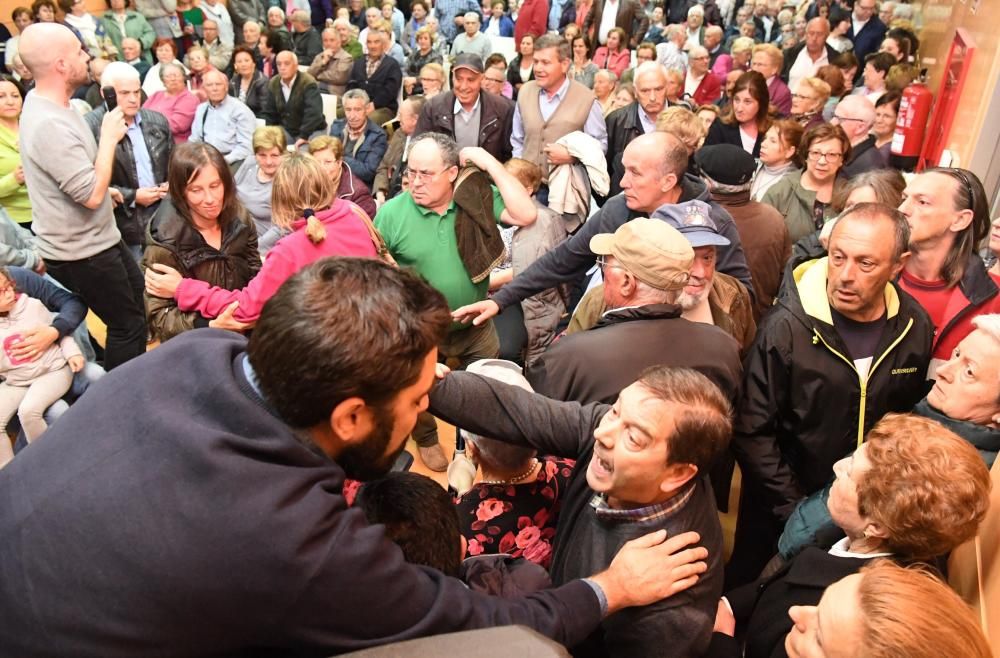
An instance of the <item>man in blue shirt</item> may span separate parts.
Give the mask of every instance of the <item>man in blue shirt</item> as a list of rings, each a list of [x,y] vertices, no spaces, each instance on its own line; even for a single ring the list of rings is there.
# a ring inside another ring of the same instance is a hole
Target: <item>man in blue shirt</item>
[[[200,104],[196,111],[189,141],[208,143],[220,151],[231,168],[235,171],[245,159],[251,155],[251,143],[256,124],[256,118],[252,111],[241,101],[228,95],[228,80],[222,72],[216,70],[205,73],[203,87],[209,100]]]
[[[167,119],[156,111],[140,110],[141,98],[140,76],[135,68],[124,62],[111,62],[105,69],[101,77],[101,88],[115,88],[117,106],[122,109],[127,125],[126,137],[116,146],[110,193],[115,204],[115,218],[123,240],[138,261],[141,257],[146,228],[161,200],[167,193],[167,168],[174,143]],[[102,106],[87,114],[85,120],[97,139],[100,132],[101,122],[108,108]]]

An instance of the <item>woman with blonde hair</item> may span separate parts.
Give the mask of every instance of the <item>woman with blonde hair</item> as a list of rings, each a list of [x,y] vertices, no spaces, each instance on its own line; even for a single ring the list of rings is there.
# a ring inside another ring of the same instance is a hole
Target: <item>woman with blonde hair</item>
[[[330,177],[316,159],[307,154],[291,153],[280,164],[274,178],[272,190],[272,221],[278,228],[292,230],[273,247],[259,273],[241,290],[231,290],[212,286],[205,282],[183,277],[174,269],[146,279],[147,292],[158,297],[173,298],[182,311],[196,311],[206,318],[215,318],[226,312],[232,321],[226,328],[243,329],[251,326],[258,318],[265,303],[289,277],[316,261],[329,256],[339,256],[375,258],[378,254],[372,233],[354,205],[337,197]]]
[[[831,658],[838,655],[862,655],[868,658],[937,658],[947,656],[970,658],[991,658],[991,650],[973,611],[956,593],[930,571],[922,568],[905,568],[886,560],[879,560],[829,586],[817,606],[793,606],[787,611],[795,625],[784,641],[784,650],[790,658]],[[837,638],[825,646],[822,641],[824,637]]]
[[[806,77],[798,80],[792,93],[791,117],[800,123],[805,131],[817,125],[824,123],[823,110],[830,97],[831,92],[830,85],[823,80],[815,77]]]
[[[261,253],[265,254],[277,239],[273,239],[265,246],[266,235],[274,228],[271,219],[271,204],[272,182],[282,158],[287,153],[287,143],[284,131],[278,126],[261,126],[254,131],[252,138],[253,160],[247,159],[237,171],[235,177],[238,197],[252,218],[258,237],[261,242]]]
[[[659,114],[656,124],[656,130],[674,135],[684,144],[690,158],[702,144],[706,131],[701,119],[693,112],[683,107],[677,106],[667,108]]]

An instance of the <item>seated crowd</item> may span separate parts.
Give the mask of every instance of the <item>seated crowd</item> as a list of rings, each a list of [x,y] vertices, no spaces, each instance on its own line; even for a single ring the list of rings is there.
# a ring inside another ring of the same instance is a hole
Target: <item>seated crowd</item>
[[[11,14],[19,35],[0,34],[7,74],[0,75],[0,422],[0,652],[15,655],[331,655],[416,639],[411,655],[442,655],[452,647],[505,656],[505,639],[446,646],[447,633],[520,625],[536,631],[528,646],[559,643],[576,656],[989,656],[990,648],[971,608],[948,584],[949,556],[974,540],[989,511],[992,468],[1000,451],[1000,219],[991,222],[986,189],[972,170],[934,166],[914,175],[891,147],[903,89],[913,81],[919,41],[910,5],[891,1],[460,0],[412,1],[113,0],[99,17],[82,2],[39,0]],[[456,454],[447,456],[437,433],[444,422],[456,428]],[[409,439],[422,466],[438,479],[410,472]],[[720,518],[736,515],[731,552]]]

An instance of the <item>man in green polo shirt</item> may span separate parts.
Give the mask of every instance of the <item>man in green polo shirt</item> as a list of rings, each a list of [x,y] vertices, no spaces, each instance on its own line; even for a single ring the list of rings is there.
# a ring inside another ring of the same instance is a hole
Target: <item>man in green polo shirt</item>
[[[455,182],[459,174],[459,164],[473,164],[493,179],[493,213],[496,222],[517,226],[527,226],[536,220],[536,207],[519,181],[506,171],[491,154],[479,147],[460,149],[451,137],[436,133],[425,133],[411,142],[408,160],[407,180],[410,188],[382,205],[374,222],[385,240],[389,250],[401,267],[411,267],[444,295],[452,309],[487,299],[489,278],[473,284],[459,254],[455,230],[457,207],[453,199]],[[478,359],[498,357],[499,341],[491,321],[479,327],[454,322],[445,343],[438,348],[440,359],[457,358],[462,367]],[[428,412],[420,415],[413,433],[421,458],[427,467],[436,471],[444,471],[448,462],[438,442],[436,421]]]

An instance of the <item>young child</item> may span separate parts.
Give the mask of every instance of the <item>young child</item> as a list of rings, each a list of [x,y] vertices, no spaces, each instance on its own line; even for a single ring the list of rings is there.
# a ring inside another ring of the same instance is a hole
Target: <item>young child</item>
[[[85,361],[72,336],[68,335],[40,352],[22,354],[16,349],[24,331],[51,324],[52,315],[40,301],[18,292],[14,282],[6,268],[0,268],[0,344],[3,350],[0,354],[0,375],[4,380],[0,385],[0,446],[0,469],[14,457],[11,445],[6,435],[7,422],[17,413],[28,442],[36,439],[48,428],[43,416],[44,411],[69,390],[74,373],[83,369]]]

